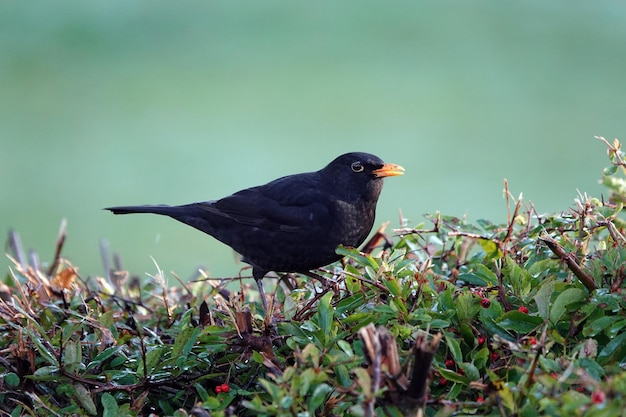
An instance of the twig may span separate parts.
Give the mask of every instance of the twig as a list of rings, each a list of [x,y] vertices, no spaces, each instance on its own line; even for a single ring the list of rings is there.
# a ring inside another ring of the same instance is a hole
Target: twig
[[[519,212],[522,200],[522,195],[519,196],[516,203],[512,216],[510,212],[510,208],[509,199],[511,195],[509,191],[508,184],[508,180],[504,179],[505,193],[506,198],[507,202],[507,217],[508,225],[507,232],[504,238],[501,243],[503,244],[509,241],[512,235],[515,222],[515,220]],[[504,248],[500,246],[500,249],[504,251]]]
[[[614,145],[611,145],[604,137],[600,136],[595,136],[595,138],[602,141],[606,144],[609,149],[607,151],[609,157],[612,161],[614,155],[617,162],[613,162],[614,165],[625,167],[626,163],[622,158],[622,152],[620,151],[621,145],[617,139],[614,139]]]
[[[7,244],[11,252],[21,267],[26,270],[28,266],[27,264],[26,257],[21,240],[20,233],[14,230],[10,230],[9,233]]]
[[[410,382],[402,371],[399,361],[398,348],[394,336],[383,326],[375,327],[373,322],[359,329],[358,333],[364,344],[364,351],[369,367],[369,373],[372,379],[371,386],[371,393],[375,396],[367,401],[366,416],[374,416],[375,402],[378,391],[385,385],[389,387],[389,395],[393,403],[397,405],[406,415],[418,415],[422,411],[426,401],[426,394],[431,366],[434,355],[438,348],[442,335],[437,333],[428,342],[428,335],[424,333],[418,333],[413,350],[413,365]]]
[[[403,397],[406,403],[412,411],[423,407],[426,399],[426,392],[428,385],[428,376],[431,368],[432,360],[442,338],[442,333],[435,334],[430,342],[429,342],[426,334],[420,333],[416,339],[414,349],[413,347],[414,363],[412,371],[410,384],[407,390],[407,396]]]
[[[29,254],[29,261],[31,266],[34,271],[41,271],[41,263],[38,255],[36,251],[30,249]]]
[[[384,222],[379,228],[372,237],[363,247],[361,251],[362,252],[367,254],[371,254],[375,248],[379,246],[384,242],[383,249],[387,249],[393,247],[393,243],[389,237],[385,234],[385,230],[389,223],[390,222]]]
[[[342,273],[349,276],[359,280],[360,281],[366,284],[368,284],[373,286],[382,291],[388,292],[389,291],[387,287],[380,283],[366,278],[362,276],[351,273],[345,270]]]
[[[326,294],[330,289],[323,289],[320,293],[316,293],[316,295],[299,311],[294,315],[292,321],[299,322],[305,319],[314,313],[314,312],[310,310],[314,304]]]
[[[600,226],[604,226],[606,227],[614,242],[617,243],[621,241],[622,243],[626,242],[626,239],[623,234],[620,233],[615,227],[615,226],[611,220],[603,220],[596,223]]]
[[[65,241],[66,235],[66,231],[67,223],[66,219],[62,219],[56,243],[56,248],[53,260],[48,271],[48,276],[53,276],[55,271],[59,264],[60,260],[60,255]]]
[[[433,223],[434,223],[433,228],[428,230],[403,227],[398,229],[392,229],[395,234],[399,236],[403,236],[411,234],[416,234],[418,235],[430,233],[439,233],[440,229],[441,217],[441,212],[436,213],[437,216]]]
[[[111,276],[110,253],[110,247],[108,241],[104,239],[100,239],[100,253],[106,278],[109,283],[111,282]]]
[[[525,389],[529,389],[534,381],[536,369],[538,365],[539,360],[542,354],[544,346],[545,346],[547,338],[547,325],[545,325],[543,329],[541,337],[539,342],[537,345],[537,351],[530,368],[525,385]]]
[[[577,262],[575,256],[570,253],[567,253],[563,247],[558,242],[548,235],[546,234],[538,238],[542,241],[545,242],[549,249],[558,257],[566,263],[568,267],[590,292],[595,290],[597,287],[593,278],[582,269]]]
[[[510,303],[507,300],[506,294],[504,289],[503,280],[503,275],[500,266],[499,260],[494,260],[494,266],[496,274],[498,281],[497,289],[499,298],[503,305],[505,311],[510,311],[511,309]]]
[[[447,234],[450,236],[458,236],[467,237],[473,239],[479,239],[493,242],[500,248],[502,244],[500,240],[495,238],[477,234],[468,232],[456,231],[451,231]]]

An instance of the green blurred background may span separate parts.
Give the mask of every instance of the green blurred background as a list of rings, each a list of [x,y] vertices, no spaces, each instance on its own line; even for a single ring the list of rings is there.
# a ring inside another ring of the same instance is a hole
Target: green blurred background
[[[64,254],[79,267],[82,276],[102,274],[98,240],[106,237],[133,273],[153,272],[152,255],[163,269],[187,277],[202,263],[216,276],[233,276],[240,270],[230,249],[196,231],[169,219],[150,215],[118,217],[100,209],[111,205],[157,203],[179,204],[215,198],[295,172],[319,169],[340,153],[356,150],[371,152],[407,168],[406,176],[388,179],[379,206],[378,223],[388,220],[397,228],[399,208],[413,225],[424,221],[422,214],[434,212],[503,222],[506,218],[502,179],[508,178],[512,192],[532,201],[539,212],[563,211],[572,204],[578,190],[598,196],[604,191],[597,182],[606,163],[605,146],[592,136],[626,137],[626,2],[544,1],[241,2],[147,2],[108,0],[104,2],[3,2],[0,6],[0,178],[2,194],[0,230],[18,229],[27,248],[35,248],[46,262],[51,258],[60,219],[67,218],[69,235]]]

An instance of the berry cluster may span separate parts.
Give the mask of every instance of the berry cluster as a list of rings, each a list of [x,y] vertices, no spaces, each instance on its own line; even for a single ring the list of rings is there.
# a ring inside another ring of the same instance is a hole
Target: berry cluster
[[[227,393],[230,391],[230,387],[228,384],[224,383],[215,387],[214,391],[218,394],[224,392],[222,393]]]

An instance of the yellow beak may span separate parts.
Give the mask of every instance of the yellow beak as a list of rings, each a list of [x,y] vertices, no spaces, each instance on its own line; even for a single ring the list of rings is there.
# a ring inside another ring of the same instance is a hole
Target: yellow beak
[[[403,175],[405,170],[402,166],[394,164],[389,163],[384,165],[380,168],[372,171],[376,178],[395,176]]]

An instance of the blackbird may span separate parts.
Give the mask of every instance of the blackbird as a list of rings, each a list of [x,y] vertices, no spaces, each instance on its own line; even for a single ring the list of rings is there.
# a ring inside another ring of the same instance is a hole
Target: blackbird
[[[402,175],[405,169],[396,164],[385,164],[379,157],[366,153],[356,152],[341,155],[319,171],[297,174],[283,177],[263,185],[242,190],[222,199],[177,206],[157,205],[106,207],[114,214],[151,213],[168,216],[208,234],[231,247],[242,256],[244,262],[252,265],[252,274],[258,285],[262,303],[267,307],[261,279],[269,272],[306,272],[329,264],[342,258],[335,252],[339,245],[358,247],[367,237],[373,226],[377,201],[382,188],[383,177]]]

